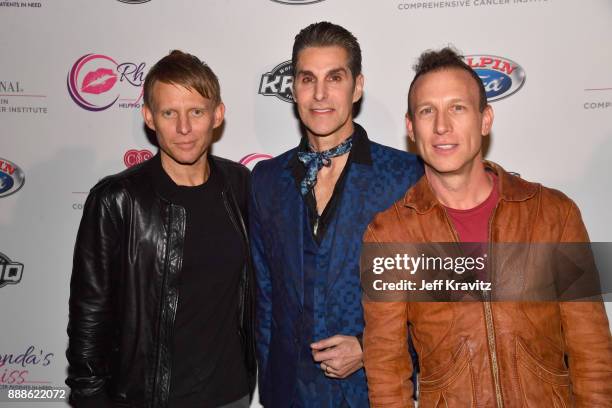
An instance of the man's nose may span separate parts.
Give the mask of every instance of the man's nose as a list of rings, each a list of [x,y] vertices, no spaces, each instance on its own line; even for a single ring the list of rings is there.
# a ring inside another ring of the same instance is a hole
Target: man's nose
[[[181,113],[178,117],[177,126],[177,130],[176,128],[177,133],[182,134],[187,134],[191,132],[191,126],[190,119],[187,113]]]
[[[323,81],[317,81],[314,88],[314,99],[318,101],[321,101],[325,99],[327,95],[327,84]]]
[[[448,113],[443,110],[438,110],[436,114],[435,121],[434,125],[436,133],[441,134],[447,133],[450,129],[450,122],[448,118],[447,114]]]

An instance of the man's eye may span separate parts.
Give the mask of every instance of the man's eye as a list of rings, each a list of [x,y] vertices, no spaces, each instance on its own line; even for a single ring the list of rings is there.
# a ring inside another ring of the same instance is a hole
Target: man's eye
[[[302,82],[305,83],[309,83],[313,82],[313,78],[308,76],[304,76],[302,79]]]
[[[330,80],[334,82],[338,82],[342,80],[342,77],[339,75],[334,75],[330,77]]]
[[[203,115],[204,114],[204,110],[202,109],[193,109],[192,111],[192,115],[198,117]]]
[[[166,118],[169,118],[173,116],[173,111],[169,110],[165,110],[161,112],[162,116]]]
[[[465,110],[465,107],[462,105],[453,105],[453,107],[452,107],[454,111],[461,111]]]
[[[431,107],[427,107],[420,110],[419,113],[423,115],[429,114],[433,112],[433,109]]]

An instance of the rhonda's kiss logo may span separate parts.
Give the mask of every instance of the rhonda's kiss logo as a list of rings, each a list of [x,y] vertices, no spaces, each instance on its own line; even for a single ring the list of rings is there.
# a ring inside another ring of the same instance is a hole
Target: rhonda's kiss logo
[[[122,108],[141,108],[140,101],[142,97],[142,86],[145,74],[145,62],[138,63],[126,62],[119,63],[114,59],[105,55],[92,53],[80,57],[72,66],[67,77],[68,92],[75,103],[83,109],[96,112],[105,110],[119,102],[118,106]]]

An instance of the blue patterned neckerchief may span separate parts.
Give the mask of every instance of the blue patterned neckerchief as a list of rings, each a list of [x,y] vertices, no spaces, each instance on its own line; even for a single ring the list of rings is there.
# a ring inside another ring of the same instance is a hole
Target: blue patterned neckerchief
[[[317,180],[317,173],[323,166],[328,167],[331,165],[331,158],[343,155],[351,150],[353,141],[352,136],[340,144],[328,150],[320,152],[312,151],[312,146],[310,147],[310,151],[300,151],[297,153],[299,161],[304,164],[306,171],[304,178],[300,185],[301,193],[304,197],[313,188]]]

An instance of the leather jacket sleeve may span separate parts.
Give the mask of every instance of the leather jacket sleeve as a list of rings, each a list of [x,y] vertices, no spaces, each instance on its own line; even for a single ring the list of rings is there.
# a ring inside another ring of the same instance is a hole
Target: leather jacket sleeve
[[[612,394],[612,343],[606,311],[602,302],[591,302],[576,301],[572,302],[560,302],[561,320],[569,362],[569,369],[573,393],[576,407],[598,407],[609,406]],[[578,209],[573,202],[567,214],[561,242],[590,242]]]
[[[117,267],[116,263],[119,258],[120,238],[118,220],[119,211],[113,211],[111,201],[103,195],[104,187],[99,185],[90,192],[85,204],[75,246],[70,290],[68,334],[69,342],[66,354],[69,363],[67,384],[71,389],[71,401],[77,406],[111,406],[106,389],[110,376],[109,361],[112,355],[112,340],[115,333],[111,293],[113,284],[113,275]]]
[[[364,311],[365,328],[363,337],[364,351],[363,358],[368,380],[369,399],[372,407],[405,408],[414,407],[413,394],[413,384],[411,380],[413,372],[412,360],[409,354],[408,343],[408,302],[386,302],[368,301],[364,299],[363,303]],[[364,242],[377,242],[376,238],[368,227],[364,236]]]

